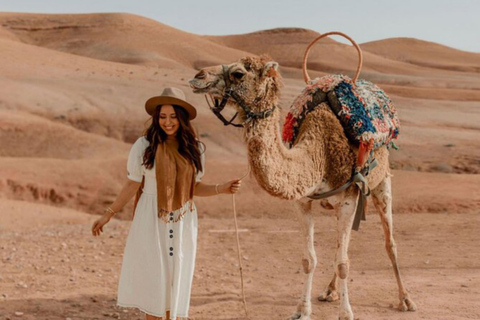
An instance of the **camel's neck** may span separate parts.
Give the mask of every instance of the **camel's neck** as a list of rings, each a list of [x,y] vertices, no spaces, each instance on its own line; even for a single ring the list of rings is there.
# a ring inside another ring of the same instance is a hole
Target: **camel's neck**
[[[272,116],[265,119],[259,119],[248,125],[245,129],[245,136],[247,144],[250,164],[253,172],[259,184],[269,193],[274,196],[289,200],[302,198],[312,191],[312,187],[318,185],[322,180],[324,168],[324,151],[323,140],[321,137],[308,135],[304,136],[301,142],[291,149],[286,148],[282,142],[279,118],[280,112],[277,107]]]

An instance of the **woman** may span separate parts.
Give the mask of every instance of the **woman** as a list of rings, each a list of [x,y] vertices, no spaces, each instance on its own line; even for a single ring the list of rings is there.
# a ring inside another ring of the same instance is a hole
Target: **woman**
[[[201,182],[204,170],[204,146],[197,141],[190,121],[196,117],[196,109],[186,101],[184,93],[178,88],[165,88],[161,95],[149,99],[146,103],[146,112],[152,116],[152,123],[143,136],[138,139],[131,148],[127,164],[128,179],[116,200],[92,226],[92,235],[97,236],[103,232],[103,226],[137,193],[134,218],[128,235],[118,289],[118,305],[126,307],[135,307],[146,313],[146,319],[174,319],[178,317],[187,318],[195,261],[197,233],[197,213],[192,196],[210,196],[222,193],[235,193],[240,189],[241,181],[235,180],[219,185],[208,185]]]

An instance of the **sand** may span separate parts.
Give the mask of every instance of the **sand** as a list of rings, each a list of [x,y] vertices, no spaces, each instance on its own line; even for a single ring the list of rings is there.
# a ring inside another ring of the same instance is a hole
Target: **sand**
[[[126,160],[131,143],[143,132],[147,118],[142,103],[166,86],[180,87],[199,110],[195,125],[207,148],[207,169],[204,181],[209,183],[223,182],[243,175],[247,170],[247,157],[240,130],[224,127],[209,111],[203,97],[190,92],[187,82],[203,66],[234,62],[242,56],[265,53],[278,61],[285,82],[280,103],[284,113],[304,85],[299,67],[304,48],[319,33],[295,28],[267,30],[250,34],[218,37],[190,34],[152,20],[129,14],[56,15],[0,13],[0,230],[0,319],[141,319],[139,311],[115,308],[116,289],[123,248],[130,223],[132,204],[128,204],[106,228],[101,238],[93,238],[89,232],[91,223],[116,196],[126,178]],[[350,298],[356,319],[480,319],[480,257],[477,252],[480,238],[477,231],[480,209],[480,55],[410,38],[396,38],[361,44],[365,61],[361,77],[373,81],[386,90],[396,104],[402,123],[398,151],[391,151],[391,166],[393,170],[394,223],[403,278],[419,308],[416,313],[396,312],[397,297],[395,280],[385,251],[379,219],[373,211],[353,236],[350,248],[351,269]],[[268,196],[250,176],[237,197],[245,271],[247,301],[252,319],[283,319],[294,312],[305,279],[301,268],[302,236],[291,204]],[[200,211],[198,257],[192,296],[191,319],[242,319],[242,311],[230,196],[196,199]],[[316,208],[316,246],[318,262],[313,290],[314,298],[321,293],[332,275],[335,244],[335,220],[333,213]],[[310,76],[341,72],[352,76],[357,62],[354,49],[335,40],[325,39],[312,50],[309,62]],[[322,303],[313,299],[313,319],[337,319],[338,302]]]

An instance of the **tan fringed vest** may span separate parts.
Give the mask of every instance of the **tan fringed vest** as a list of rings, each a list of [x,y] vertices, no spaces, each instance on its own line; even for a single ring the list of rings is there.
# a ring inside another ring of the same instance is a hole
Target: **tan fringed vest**
[[[168,214],[179,209],[183,209],[174,221],[176,222],[181,220],[186,212],[185,204],[190,201],[190,209],[191,209],[195,183],[195,172],[194,165],[182,156],[178,151],[178,142],[176,138],[169,136],[166,141],[158,145],[155,157],[155,170],[157,186],[157,196],[158,216],[168,223]],[[134,213],[143,190],[145,176],[143,177],[142,182],[137,192],[134,204]]]

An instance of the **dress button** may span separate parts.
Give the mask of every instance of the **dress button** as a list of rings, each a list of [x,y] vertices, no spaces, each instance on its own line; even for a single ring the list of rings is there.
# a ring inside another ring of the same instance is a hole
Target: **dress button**
[[[173,229],[170,229],[170,233],[173,233]]]
[[[170,238],[173,238],[173,235],[170,235]]]
[[[170,256],[173,256],[173,252],[170,252]]]
[[[174,213],[172,212],[171,211],[170,216],[172,216],[173,218]]]
[[[170,251],[173,251],[173,247],[170,247]]]
[[[170,219],[170,221],[173,221],[174,220],[172,216]]]

